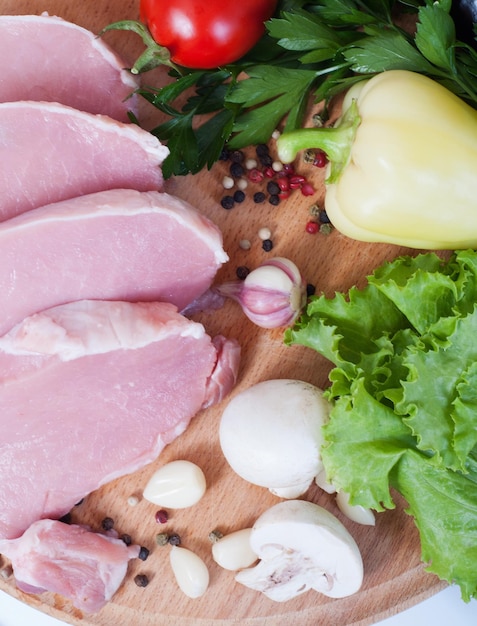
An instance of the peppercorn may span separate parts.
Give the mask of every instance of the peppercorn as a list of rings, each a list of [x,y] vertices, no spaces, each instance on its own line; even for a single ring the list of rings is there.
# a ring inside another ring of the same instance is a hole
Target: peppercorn
[[[156,535],[156,543],[161,546],[167,545],[169,542],[169,535],[166,533],[160,533]]]
[[[269,154],[269,148],[267,144],[258,144],[256,147],[256,151],[257,157],[265,156]]]
[[[232,162],[236,163],[240,163],[240,164],[244,162],[245,157],[243,152],[239,150],[235,150],[230,153],[229,157]]]
[[[236,162],[232,162],[232,163],[229,170],[230,171],[230,175],[234,178],[239,178],[244,175],[244,168],[241,163]]]
[[[238,266],[236,270],[236,275],[240,280],[244,280],[250,272],[249,268],[248,268],[245,266]]]
[[[235,203],[233,196],[227,195],[221,199],[221,205],[224,209],[229,210],[233,208]]]
[[[319,214],[319,221],[323,224],[329,224],[330,222],[330,220],[325,210],[321,210]]]
[[[233,200],[237,203],[242,203],[245,199],[246,196],[245,195],[244,191],[240,190],[236,190],[233,196]]]
[[[278,194],[274,194],[269,196],[269,203],[273,205],[273,206],[277,206],[280,202],[280,198]]]
[[[281,188],[280,187],[275,181],[271,181],[267,183],[267,192],[272,195],[275,195],[279,193]]]
[[[139,551],[138,558],[143,561],[144,561],[148,558],[150,551],[146,547],[142,546],[141,546]]]
[[[130,546],[132,543],[132,537],[128,534],[125,533],[120,536],[121,540],[126,544],[124,545]]]
[[[155,515],[155,519],[157,523],[163,524],[167,522],[169,518],[167,511],[166,512],[164,509],[158,510]]]
[[[145,587],[149,584],[149,580],[147,576],[143,574],[139,574],[134,577],[134,581],[137,586],[140,587]]]
[[[220,540],[223,536],[223,534],[220,530],[216,529],[214,529],[214,530],[210,532],[208,536],[211,543],[215,543]]]
[[[265,193],[261,192],[256,192],[253,196],[253,201],[256,203],[261,203],[265,201],[266,197]]]
[[[230,156],[230,152],[227,148],[223,148],[219,156],[219,161],[225,161],[229,160]]]
[[[271,155],[270,154],[267,154],[259,156],[259,160],[261,164],[265,167],[271,167],[273,163],[273,159]]]
[[[181,544],[181,540],[180,536],[176,533],[174,533],[169,536],[168,543],[171,545],[178,546]]]
[[[315,234],[318,232],[320,227],[318,223],[314,221],[309,221],[306,225],[305,230],[310,234]]]
[[[315,294],[316,290],[316,287],[312,284],[307,284],[306,287],[306,293],[307,297],[309,297]]]
[[[268,239],[267,239],[262,242],[262,249],[267,252],[271,251],[273,247],[273,243],[272,240]]]
[[[106,517],[102,520],[101,525],[102,529],[106,531],[113,529],[114,525],[114,520],[110,517]]]

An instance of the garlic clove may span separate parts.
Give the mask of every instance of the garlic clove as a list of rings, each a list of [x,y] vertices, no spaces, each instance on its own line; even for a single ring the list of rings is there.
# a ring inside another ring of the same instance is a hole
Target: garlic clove
[[[326,471],[323,467],[315,478],[315,484],[327,493],[330,494],[336,493],[336,489],[327,479]]]
[[[267,261],[248,274],[244,281],[233,281],[225,283],[216,288],[217,293],[225,297],[229,297],[239,302],[246,316],[257,325],[264,328],[274,328],[292,325],[295,320],[301,312],[306,302],[306,284],[297,266],[290,260],[282,257],[278,257]]]
[[[227,570],[234,571],[249,567],[258,559],[250,544],[251,528],[245,528],[231,533],[222,537],[212,545],[212,555],[216,563],[223,568]]]
[[[207,567],[203,560],[196,554],[190,550],[179,546],[172,546],[170,554],[170,563],[177,583],[182,592],[190,598],[194,599],[203,596],[207,589],[209,584],[209,572]]]
[[[349,502],[349,494],[345,492],[341,491],[336,494],[336,501],[338,506],[342,513],[348,517],[351,520],[360,524],[374,526],[375,524],[375,517],[373,511],[360,505],[351,505]]]
[[[145,499],[159,506],[178,509],[188,507],[197,503],[202,497],[206,490],[206,480],[202,470],[195,464],[189,461],[183,460],[177,460],[166,464],[157,470],[150,478],[144,490],[143,495]]]

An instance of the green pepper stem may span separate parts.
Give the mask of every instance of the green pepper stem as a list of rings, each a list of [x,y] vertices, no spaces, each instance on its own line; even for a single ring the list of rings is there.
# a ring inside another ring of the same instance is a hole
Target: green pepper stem
[[[330,173],[326,182],[335,183],[349,159],[351,148],[359,125],[361,121],[356,100],[352,100],[351,104],[339,121],[334,127],[318,128],[309,128],[299,129],[283,133],[277,140],[278,157],[283,163],[288,163],[294,160],[298,152],[313,149],[320,149],[325,152],[330,162]]]

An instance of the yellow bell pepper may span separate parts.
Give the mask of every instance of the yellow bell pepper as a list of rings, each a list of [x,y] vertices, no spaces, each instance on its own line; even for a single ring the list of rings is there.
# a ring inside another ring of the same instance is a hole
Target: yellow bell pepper
[[[284,162],[292,161],[299,150],[322,149],[328,155],[329,161],[326,183],[325,208],[331,223],[346,236],[363,241],[388,243],[423,249],[452,249],[477,248],[477,111],[435,81],[420,74],[402,70],[391,70],[355,84],[345,95],[340,120],[331,128],[307,128],[284,133],[278,140],[278,156]]]

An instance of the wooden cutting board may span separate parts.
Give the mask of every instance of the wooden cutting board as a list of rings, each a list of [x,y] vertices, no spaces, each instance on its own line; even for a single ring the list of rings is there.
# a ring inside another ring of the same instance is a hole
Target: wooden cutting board
[[[98,531],[105,516],[113,517],[118,532],[131,534],[134,541],[150,549],[150,557],[144,562],[137,560],[131,562],[126,581],[110,603],[95,615],[83,614],[60,596],[49,593],[40,596],[28,595],[18,591],[13,578],[0,582],[0,588],[28,604],[69,623],[84,626],[131,624],[138,626],[220,626],[284,626],[292,623],[304,626],[372,624],[424,599],[446,586],[421,565],[419,538],[412,520],[404,513],[404,503],[397,498],[397,509],[377,515],[376,527],[364,527],[346,519],[335,506],[333,497],[312,486],[304,497],[327,508],[340,518],[355,538],[362,552],[365,570],[364,584],[358,594],[334,601],[311,591],[288,603],[276,603],[235,583],[233,574],[220,569],[211,558],[209,532],[218,527],[224,533],[251,525],[260,514],[279,500],[266,490],[248,484],[233,473],[222,456],[218,439],[218,424],[226,401],[197,415],[186,432],[166,449],[154,464],[131,476],[113,482],[85,499],[72,513],[73,521],[89,524]],[[272,256],[286,256],[297,264],[308,282],[329,295],[363,282],[366,275],[381,263],[409,250],[385,245],[369,245],[352,241],[337,233],[312,235],[304,232],[311,204],[323,201],[323,172],[303,164],[301,168],[318,189],[315,198],[305,198],[298,191],[276,208],[268,203],[256,205],[249,199],[227,212],[220,206],[221,182],[228,166],[220,162],[207,173],[167,181],[168,191],[189,201],[217,223],[224,233],[224,246],[231,260],[219,273],[217,281],[234,279],[236,267],[242,265],[252,268]],[[245,318],[237,304],[229,301],[221,311],[197,316],[211,335],[219,333],[238,339],[243,349],[239,381],[234,393],[265,379],[290,377],[325,387],[330,364],[306,347],[284,347],[281,330],[269,331],[257,328]],[[207,477],[208,489],[203,499],[191,509],[172,511],[167,525],[158,525],[155,520],[156,507],[139,498],[152,471],[173,459],[187,459],[201,466]],[[138,0],[84,0],[78,3],[59,0],[0,0],[0,14],[20,14],[50,12],[97,32],[113,21],[138,17]],[[209,589],[201,599],[189,600],[177,589],[169,564],[169,548],[156,546],[155,535],[163,531],[180,533],[183,545],[198,553],[209,565],[211,580]],[[108,33],[107,40],[131,63],[143,49],[139,38],[131,33]],[[260,227],[270,227],[274,247],[271,252],[263,252],[258,234]],[[142,116],[143,124],[150,128],[157,121],[155,111],[145,102]],[[138,588],[132,580],[137,573],[147,574],[151,583],[145,588]],[[159,84],[167,78],[164,71],[156,71],[148,76],[148,82]],[[239,247],[240,239],[249,239],[252,245],[248,252]],[[127,504],[131,495],[139,496],[137,506]]]

